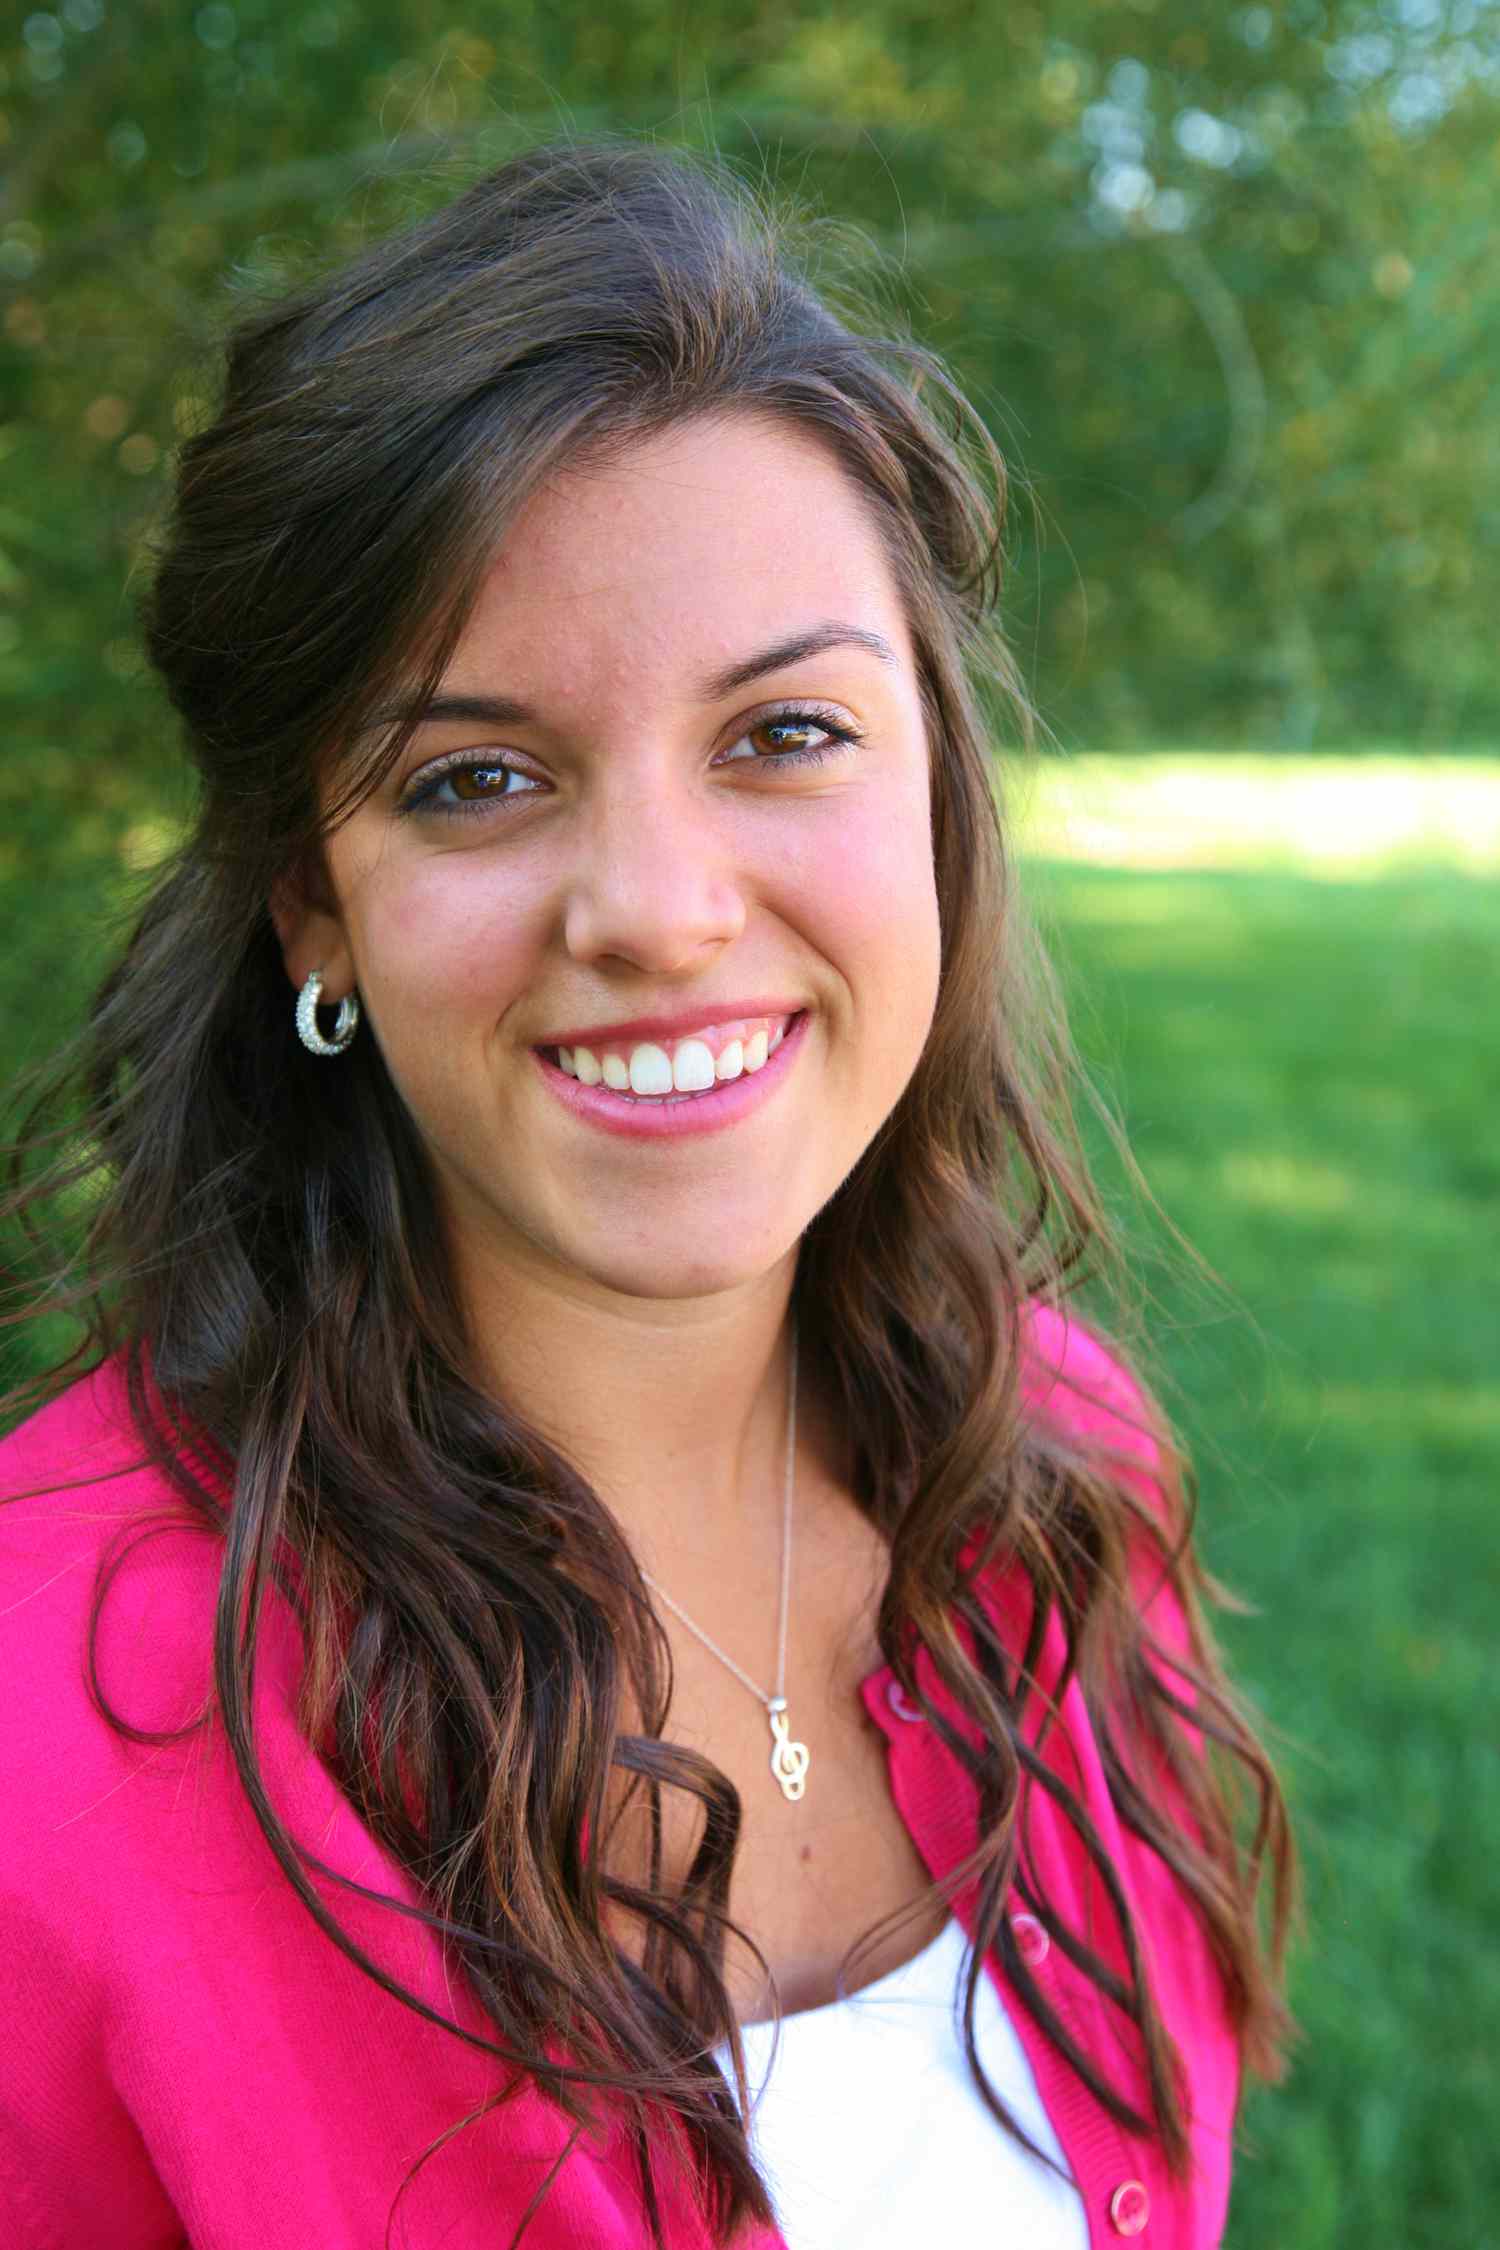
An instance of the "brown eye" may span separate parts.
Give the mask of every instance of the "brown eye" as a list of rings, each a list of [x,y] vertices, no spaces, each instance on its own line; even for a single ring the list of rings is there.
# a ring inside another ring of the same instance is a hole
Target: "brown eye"
[[[450,769],[445,778],[459,799],[469,802],[504,793],[510,769],[499,763],[487,765],[466,766]]]
[[[733,746],[736,752],[749,748],[749,757],[729,757],[728,764],[758,763],[779,768],[815,765],[849,752],[861,738],[852,727],[813,709],[791,709],[770,715],[750,725]]]
[[[535,794],[538,786],[531,777],[500,759],[478,758],[454,763],[419,781],[397,808],[402,815],[439,815],[483,814],[489,804],[505,802]]]
[[[763,756],[806,749],[811,737],[827,735],[829,730],[810,720],[782,718],[763,720],[747,731],[751,742],[764,737]]]

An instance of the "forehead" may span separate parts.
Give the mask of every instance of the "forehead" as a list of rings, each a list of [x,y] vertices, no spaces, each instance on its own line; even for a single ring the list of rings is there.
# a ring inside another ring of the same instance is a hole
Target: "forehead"
[[[904,654],[909,650],[901,601],[870,502],[828,447],[799,429],[747,414],[699,419],[633,442],[611,457],[569,464],[534,494],[508,528],[449,668],[449,678],[502,669],[512,691],[541,679],[580,700],[606,680],[688,665],[694,677],[832,615],[884,632]]]

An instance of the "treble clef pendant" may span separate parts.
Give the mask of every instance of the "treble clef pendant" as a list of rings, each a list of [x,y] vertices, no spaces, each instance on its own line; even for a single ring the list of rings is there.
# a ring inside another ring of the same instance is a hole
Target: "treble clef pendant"
[[[785,1699],[777,1696],[768,1703],[769,1722],[775,1746],[770,1759],[771,1770],[787,1801],[799,1801],[804,1794],[810,1755],[805,1745],[790,1739]]]

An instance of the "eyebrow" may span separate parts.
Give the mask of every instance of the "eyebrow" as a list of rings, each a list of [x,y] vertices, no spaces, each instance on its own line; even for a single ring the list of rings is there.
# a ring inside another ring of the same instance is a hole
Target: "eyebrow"
[[[831,621],[774,643],[700,680],[699,697],[706,702],[721,701],[758,678],[834,648],[847,646],[862,649],[893,667],[899,660],[890,642],[877,632]],[[439,692],[421,705],[389,708],[377,714],[372,727],[436,723],[449,719],[504,727],[531,723],[539,716],[533,707],[512,697]]]
[[[830,622],[790,637],[708,676],[699,686],[703,701],[719,701],[760,677],[836,647],[851,646],[863,649],[893,667],[899,660],[890,643],[878,633],[842,623]]]

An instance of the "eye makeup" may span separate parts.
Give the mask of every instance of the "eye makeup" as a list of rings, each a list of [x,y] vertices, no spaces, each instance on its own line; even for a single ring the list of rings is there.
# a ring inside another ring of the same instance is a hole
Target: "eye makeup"
[[[538,792],[528,789],[513,790],[503,785],[512,779],[536,779],[504,753],[461,751],[433,762],[420,771],[394,808],[399,817],[429,813],[445,818],[486,814],[494,806],[526,798]],[[788,746],[727,763],[778,768],[816,765],[851,750],[863,737],[847,721],[818,705],[799,703],[783,707],[756,718],[731,747],[761,732],[805,733],[815,731],[827,738],[823,743]],[[480,797],[444,801],[438,793],[457,776],[500,776],[502,787]]]

